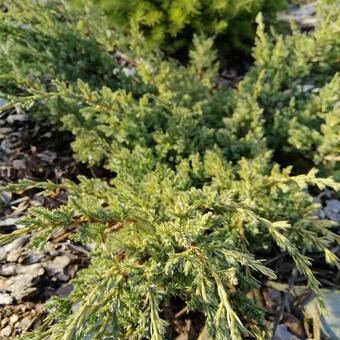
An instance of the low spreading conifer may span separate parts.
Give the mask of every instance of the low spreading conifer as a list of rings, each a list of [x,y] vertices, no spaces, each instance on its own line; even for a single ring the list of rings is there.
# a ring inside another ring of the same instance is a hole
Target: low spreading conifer
[[[83,339],[86,334],[98,339],[165,339],[168,325],[161,310],[175,299],[182,300],[188,310],[203,314],[212,339],[241,339],[253,334],[259,339],[266,338],[264,312],[247,294],[266,277],[275,279],[275,273],[261,262],[265,253],[274,248],[288,253],[323,307],[319,283],[313,273],[308,253],[316,250],[324,253],[327,263],[339,267],[339,259],[329,250],[332,243],[340,243],[340,237],[332,231],[333,222],[316,218],[317,206],[309,192],[310,187],[340,189],[340,185],[330,177],[318,177],[312,162],[325,174],[336,174],[339,137],[339,59],[340,8],[334,0],[320,0],[318,28],[312,33],[299,33],[294,29],[291,38],[264,34],[261,16],[258,17],[257,41],[254,50],[255,64],[236,90],[217,85],[218,64],[211,37],[195,36],[188,67],[180,66],[175,60],[166,60],[158,51],[150,53],[137,26],[129,37],[107,29],[104,17],[93,7],[84,11],[68,7],[64,1],[36,2],[21,0],[8,3],[8,11],[0,13],[0,93],[9,101],[2,110],[20,104],[33,118],[74,133],[73,150],[77,159],[90,165],[101,165],[113,173],[109,181],[79,177],[79,183],[66,180],[61,184],[33,182],[27,179],[0,189],[18,191],[36,188],[51,192],[64,189],[68,194],[68,203],[56,209],[35,208],[19,223],[25,227],[0,237],[1,245],[27,232],[35,233],[31,245],[41,249],[55,231],[65,228],[76,230],[70,238],[92,248],[89,267],[79,272],[73,281],[74,289],[69,299],[54,298],[50,313],[41,329],[24,337],[28,339]],[[307,161],[302,165],[288,155],[302,153]],[[122,67],[121,58],[130,68]]]

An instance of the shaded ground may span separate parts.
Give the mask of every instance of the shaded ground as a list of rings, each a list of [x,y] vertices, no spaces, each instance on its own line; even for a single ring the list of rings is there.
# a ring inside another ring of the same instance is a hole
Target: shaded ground
[[[88,264],[88,250],[67,240],[68,233],[63,232],[54,236],[43,251],[39,252],[26,250],[25,246],[29,243],[32,235],[22,237],[7,245],[0,248],[0,339],[6,339],[18,336],[26,331],[34,329],[40,325],[45,314],[43,304],[53,295],[66,297],[73,288],[69,282],[75,275],[77,271]],[[14,112],[7,111],[0,114],[0,185],[16,182],[22,178],[29,178],[33,180],[42,181],[48,179],[54,182],[61,182],[63,178],[76,179],[76,174],[83,174],[91,176],[91,172],[73,160],[70,148],[71,136],[65,133],[53,132],[28,119],[28,116],[17,108]],[[51,209],[67,202],[66,192],[60,192],[55,195],[47,196],[36,190],[28,190],[19,195],[6,192],[0,194],[0,233],[9,233],[20,225],[20,220],[27,212],[29,208],[43,206]]]

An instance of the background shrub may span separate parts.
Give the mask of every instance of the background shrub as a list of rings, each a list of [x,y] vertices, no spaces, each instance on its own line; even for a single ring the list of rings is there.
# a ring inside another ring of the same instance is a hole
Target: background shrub
[[[218,37],[218,48],[222,55],[232,51],[240,53],[249,53],[255,33],[254,21],[258,12],[262,11],[269,22],[273,22],[277,10],[284,8],[285,2],[281,0],[192,0],[185,1],[179,0],[158,0],[154,1],[144,0],[92,0],[92,2],[100,6],[105,12],[112,27],[118,27],[127,34],[133,25],[137,25],[142,32],[152,50],[155,46],[160,47],[165,51],[173,54],[177,51],[177,55],[186,56],[194,36],[203,34]],[[85,3],[81,0],[74,0],[75,3]]]
[[[314,33],[300,33],[295,29],[284,41],[281,35],[270,36],[264,33],[264,27],[260,18],[256,45],[253,52],[255,64],[242,82],[238,91],[219,86],[214,90],[218,67],[212,39],[201,36],[194,39],[188,67],[181,67],[173,60],[165,61],[161,55],[149,52],[140,33],[136,31],[128,40],[121,34],[108,33],[105,27],[105,20],[95,8],[82,14],[77,8],[55,16],[57,3],[48,5],[50,12],[39,15],[31,9],[24,12],[21,6],[15,5],[9,13],[2,14],[1,33],[2,45],[0,57],[3,72],[0,81],[0,91],[30,107],[30,113],[40,120],[46,119],[52,124],[62,124],[64,128],[73,132],[76,137],[73,147],[79,160],[92,164],[102,164],[110,170],[116,172],[124,158],[126,163],[137,148],[140,154],[153,153],[156,162],[161,159],[177,164],[182,157],[210,147],[215,144],[222,148],[227,159],[235,161],[257,149],[261,152],[263,142],[273,151],[274,159],[284,166],[293,165],[295,173],[305,173],[315,165],[326,175],[339,176],[339,77],[337,73],[340,66],[338,58],[340,48],[339,19],[339,9],[330,1],[328,5],[329,10],[320,14],[321,22]],[[118,45],[133,60],[144,59],[136,64],[127,76],[112,56]],[[29,30],[21,25],[32,25]],[[29,23],[34,20],[34,26]]]

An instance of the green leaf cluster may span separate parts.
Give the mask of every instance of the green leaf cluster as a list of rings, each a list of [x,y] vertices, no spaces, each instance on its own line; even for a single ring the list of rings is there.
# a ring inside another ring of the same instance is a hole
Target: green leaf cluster
[[[257,40],[253,53],[255,60],[255,65],[245,78],[242,84],[249,91],[256,86],[256,81],[261,74],[262,84],[258,94],[260,106],[263,111],[264,126],[269,148],[275,150],[275,158],[283,164],[287,164],[286,159],[295,159],[295,166],[303,169],[314,164],[321,170],[323,175],[331,174],[340,179],[340,99],[339,95],[340,81],[339,73],[340,69],[340,61],[339,57],[340,49],[340,13],[338,1],[324,1],[319,3],[319,17],[320,23],[312,34],[301,33],[292,25],[292,35],[285,38],[274,33],[272,37],[266,35],[260,17],[258,17],[259,28],[257,34]]]
[[[212,339],[241,339],[253,334],[259,339],[264,339],[264,313],[247,294],[265,277],[275,278],[275,273],[263,264],[262,257],[274,248],[287,252],[318,297],[321,305],[320,285],[313,273],[308,253],[317,250],[324,253],[328,263],[339,267],[339,260],[329,249],[332,243],[340,243],[340,237],[332,231],[333,222],[316,218],[317,206],[308,190],[310,186],[340,190],[340,185],[330,177],[321,179],[310,165],[314,162],[323,173],[336,174],[337,164],[330,156],[337,157],[339,138],[339,54],[340,10],[335,1],[320,0],[319,25],[315,33],[298,33],[295,29],[292,36],[285,39],[273,32],[272,36],[265,34],[261,18],[258,17],[258,37],[254,52],[256,62],[237,90],[223,87],[217,83],[218,64],[212,38],[195,36],[187,67],[166,59],[158,51],[150,52],[137,26],[130,37],[107,29],[105,18],[93,7],[83,11],[70,7],[63,1],[37,2],[33,6],[31,0],[21,0],[8,3],[8,12],[0,12],[0,91],[9,101],[7,108],[19,104],[35,118],[73,133],[75,138],[72,147],[77,159],[90,165],[100,165],[113,172],[110,182],[80,177],[78,184],[67,180],[62,184],[38,183],[27,180],[4,187],[0,190],[21,190],[36,188],[52,191],[62,189],[68,191],[68,204],[54,210],[35,207],[21,223],[24,228],[0,237],[0,245],[28,232],[37,233],[32,245],[40,248],[55,230],[69,227],[77,230],[72,237],[76,241],[93,247],[89,268],[78,273],[70,300],[54,299],[52,310],[41,330],[25,337],[29,339],[81,339],[88,334],[99,340],[111,337],[122,339],[166,339],[167,325],[163,309],[175,299],[181,299],[188,310],[203,313]],[[312,161],[303,165],[286,155],[299,152]]]
[[[274,22],[276,11],[284,8],[285,4],[282,0],[167,0],[91,0],[92,3],[97,5],[105,12],[112,27],[118,27],[123,32],[129,32],[132,26],[137,25],[142,32],[150,48],[159,47],[168,52],[173,53],[180,51],[186,53],[195,35],[217,36],[219,49],[222,53],[234,51],[241,53],[250,50],[255,35],[254,20],[259,10],[264,13],[268,22]],[[86,0],[73,0],[73,3],[85,5]]]
[[[142,88],[135,85],[131,79],[126,83],[126,78],[109,52],[113,52],[116,47],[114,33],[105,32],[105,19],[93,6],[90,12],[83,13],[76,9],[60,12],[60,1],[49,1],[44,4],[26,1],[8,2],[8,12],[0,12],[0,38],[1,42],[0,53],[0,93],[10,100],[18,96],[25,97],[24,107],[29,109],[40,120],[48,119],[50,123],[59,124],[61,115],[68,110],[57,100],[52,100],[46,110],[46,100],[40,99],[55,90],[54,81],[62,81],[69,85],[76,84],[78,80],[83,80],[93,89],[100,89],[105,86],[115,89],[126,88],[133,93],[143,92]],[[52,95],[47,95],[48,99],[53,99]],[[96,41],[100,39],[101,45]]]

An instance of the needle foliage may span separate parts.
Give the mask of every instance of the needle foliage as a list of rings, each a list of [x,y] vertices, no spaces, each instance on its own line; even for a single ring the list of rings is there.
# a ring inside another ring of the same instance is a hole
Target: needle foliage
[[[108,18],[109,23],[111,27],[118,27],[123,32],[128,33],[133,26],[138,26],[149,47],[161,47],[164,51],[172,53],[180,51],[186,53],[192,42],[194,36],[203,34],[216,37],[229,42],[226,44],[217,44],[222,55],[228,52],[249,53],[255,34],[254,20],[259,11],[264,12],[267,22],[275,22],[275,15],[278,10],[285,8],[285,1],[279,0],[162,0],[90,0],[94,4],[102,8]],[[81,0],[72,0],[74,4],[83,5],[87,1]]]
[[[262,257],[274,248],[288,253],[319,299],[321,307],[320,285],[312,271],[308,252],[317,250],[324,253],[328,264],[339,266],[339,259],[328,250],[333,242],[340,244],[340,237],[331,230],[335,223],[315,217],[318,208],[309,192],[309,187],[340,189],[340,184],[330,177],[318,177],[314,164],[325,174],[336,175],[339,137],[339,58],[340,10],[335,1],[321,1],[319,25],[314,33],[299,33],[294,29],[292,36],[285,39],[274,33],[270,36],[264,34],[262,20],[258,17],[257,41],[254,50],[255,64],[236,90],[217,85],[218,64],[211,37],[195,36],[188,67],[180,66],[175,60],[165,60],[159,52],[150,53],[137,26],[129,37],[107,29],[105,18],[93,7],[83,11],[69,7],[63,1],[35,2],[24,0],[10,2],[7,12],[0,13],[0,92],[10,101],[3,110],[19,104],[36,119],[74,134],[73,150],[77,159],[90,165],[101,165],[113,173],[109,181],[79,177],[79,184],[66,180],[63,184],[39,183],[26,180],[0,188],[6,190],[42,189],[47,191],[67,190],[69,203],[57,209],[33,208],[20,224],[25,227],[0,238],[2,245],[25,233],[34,232],[33,246],[42,247],[54,232],[62,228],[71,228],[73,240],[93,247],[88,268],[78,272],[70,299],[53,299],[51,311],[40,331],[27,335],[25,339],[82,339],[86,334],[98,338],[166,340],[168,323],[162,310],[175,299],[183,300],[188,310],[203,313],[212,339],[243,339],[253,334],[259,339],[265,339],[264,312],[247,293],[260,285],[260,279],[275,279],[275,273],[263,264]],[[287,158],[291,154],[299,153],[309,160],[302,165],[293,158]]]

